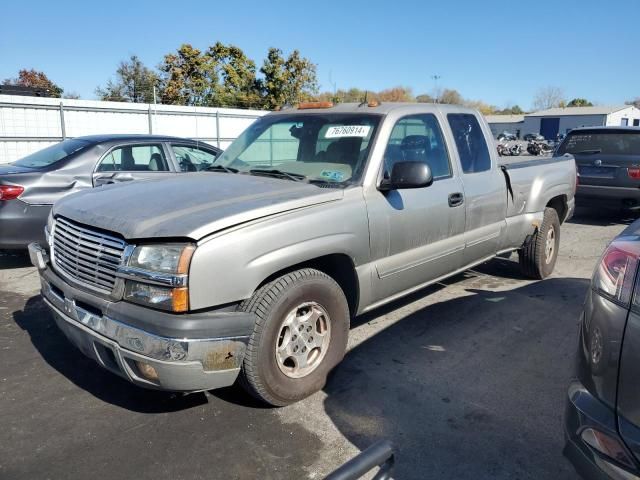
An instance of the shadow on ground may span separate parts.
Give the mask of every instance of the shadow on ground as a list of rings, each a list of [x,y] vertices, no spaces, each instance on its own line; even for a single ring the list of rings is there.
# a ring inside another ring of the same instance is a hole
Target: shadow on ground
[[[434,304],[410,314],[350,351],[326,385],[325,410],[342,434],[361,450],[384,437],[397,445],[397,478],[433,479],[528,478],[578,478],[561,454],[563,444],[562,415],[575,349],[578,316],[588,283],[586,279],[552,278],[508,291],[494,292],[475,287],[488,279],[471,282],[466,296]],[[481,268],[488,272],[507,267],[492,261]]]
[[[31,342],[44,361],[79,387],[106,402],[140,413],[157,413],[177,411],[208,403],[204,393],[186,395],[143,389],[135,386],[98,366],[94,361],[87,358],[67,340],[63,333],[57,328],[49,310],[38,295],[27,300],[22,310],[13,311],[14,322],[29,334]]]
[[[582,207],[578,206],[573,217],[567,222],[570,223],[584,225],[602,226],[621,225],[628,225],[632,223],[640,217],[640,213],[636,212],[610,209],[598,209],[590,207]]]
[[[28,253],[24,251],[6,251],[0,250],[0,270],[4,270],[16,268],[30,267],[31,264]]]

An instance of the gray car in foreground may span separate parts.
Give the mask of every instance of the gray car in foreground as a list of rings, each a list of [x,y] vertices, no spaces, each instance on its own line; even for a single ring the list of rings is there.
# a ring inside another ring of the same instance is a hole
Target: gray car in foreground
[[[559,146],[557,152],[561,155],[567,153],[575,157],[579,175],[579,184],[576,194],[577,201],[579,205],[620,209],[640,209],[640,127],[586,127],[571,130]]]
[[[272,113],[256,121],[214,162],[212,175],[182,175],[169,179],[110,186],[65,197],[55,205],[48,223],[48,245],[30,244],[31,259],[40,271],[43,297],[67,338],[100,365],[138,385],[169,390],[196,391],[231,385],[237,380],[252,394],[271,405],[286,405],[323,388],[328,372],[340,362],[345,352],[351,318],[499,255],[518,249],[524,273],[539,279],[552,273],[558,252],[561,223],[573,214],[576,173],[572,156],[499,165],[489,127],[477,111],[455,106],[419,104],[332,104],[316,103]]]
[[[565,419],[566,446],[565,453],[585,479],[607,479],[616,480],[640,478],[640,364],[640,284],[638,280],[640,252],[640,221],[636,221],[611,242],[597,265],[581,316],[577,358],[576,377],[569,387]]]
[[[221,151],[213,146],[192,140],[173,137],[150,135],[95,135],[68,139],[34,153],[12,163],[0,166],[0,249],[25,249],[30,242],[44,240],[44,227],[53,203],[67,194],[108,184],[172,176],[176,173],[204,170],[211,165]]]

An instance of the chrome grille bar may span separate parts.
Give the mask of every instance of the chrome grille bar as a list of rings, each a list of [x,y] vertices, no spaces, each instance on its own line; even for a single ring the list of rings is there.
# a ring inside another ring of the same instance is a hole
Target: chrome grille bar
[[[55,267],[61,272],[79,282],[109,293],[113,291],[116,281],[116,271],[122,261],[126,244],[123,240],[111,235],[81,225],[62,217],[57,217],[53,231],[53,256]]]

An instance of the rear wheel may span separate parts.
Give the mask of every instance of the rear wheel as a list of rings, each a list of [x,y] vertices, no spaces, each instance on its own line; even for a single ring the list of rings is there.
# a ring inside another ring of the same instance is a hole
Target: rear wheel
[[[521,267],[524,274],[531,278],[538,279],[542,279],[550,275],[553,271],[557,258],[559,248],[560,234],[560,223],[556,210],[552,208],[546,208],[544,212],[543,222],[525,246],[519,252],[519,258]]]
[[[349,311],[346,298],[340,287],[331,277],[316,269],[302,269],[284,275],[265,285],[255,292],[253,296],[241,305],[241,309],[256,314],[257,320],[249,341],[240,377],[240,383],[253,396],[273,406],[283,406],[300,400],[323,388],[328,374],[342,359],[346,349],[349,325]]]

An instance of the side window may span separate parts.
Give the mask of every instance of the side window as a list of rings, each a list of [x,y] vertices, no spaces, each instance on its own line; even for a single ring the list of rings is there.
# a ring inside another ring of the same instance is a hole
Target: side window
[[[172,143],[171,147],[180,166],[180,170],[183,172],[192,172],[205,170],[212,165],[216,158],[216,155],[212,152],[194,146],[178,145],[173,145]]]
[[[104,157],[98,166],[97,172],[120,171],[124,172],[129,171],[169,171],[168,165],[161,145],[150,144],[152,145],[131,145],[114,148],[108,155]]]
[[[448,114],[447,118],[455,140],[463,172],[466,173],[475,173],[490,170],[491,166],[491,159],[484,135],[475,115],[469,114]]]
[[[385,152],[384,159],[386,173],[390,173],[395,163],[402,161],[416,161],[426,163],[430,168],[435,179],[451,176],[452,171],[445,142],[437,118],[432,114],[422,114],[404,117],[397,122],[393,129]]]

